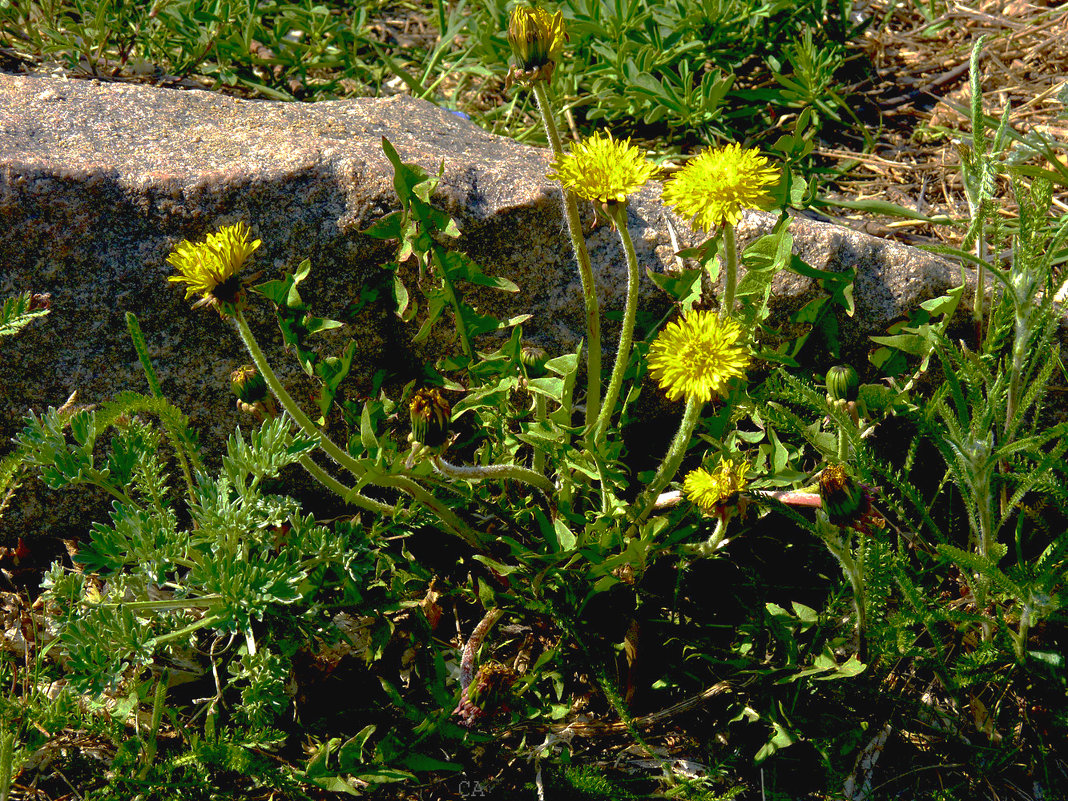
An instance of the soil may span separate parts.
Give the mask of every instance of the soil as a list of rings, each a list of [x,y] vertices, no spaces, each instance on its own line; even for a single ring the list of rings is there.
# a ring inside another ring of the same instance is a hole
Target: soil
[[[919,3],[876,0],[858,11],[877,19],[864,34],[862,46],[877,79],[871,84],[842,88],[843,96],[860,95],[879,111],[879,127],[872,131],[875,143],[868,151],[823,147],[815,151],[830,164],[853,165],[849,173],[836,181],[828,194],[832,199],[852,201],[879,200],[897,204],[926,216],[967,220],[968,208],[961,177],[959,142],[971,142],[969,64],[972,46],[981,37],[988,37],[981,51],[980,80],[984,113],[996,121],[1008,110],[1008,127],[1022,138],[1049,145],[1049,155],[1017,151],[1023,162],[1033,167],[1064,170],[1068,131],[1065,103],[1068,98],[1068,5],[1051,2],[1028,3],[1021,0],[985,0],[976,4],[949,3],[949,8],[927,20],[915,10]],[[835,219],[876,235],[898,239],[910,244],[960,243],[962,228],[844,211]],[[1063,172],[1054,192],[1054,214],[1068,213],[1068,172]],[[1007,218],[1016,212],[1009,204],[1001,209]],[[1052,165],[1047,157],[1053,154],[1061,163]]]

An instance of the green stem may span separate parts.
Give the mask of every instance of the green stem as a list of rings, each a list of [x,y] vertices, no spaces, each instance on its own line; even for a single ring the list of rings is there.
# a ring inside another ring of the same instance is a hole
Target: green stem
[[[217,605],[224,597],[220,594],[211,594],[193,598],[127,602],[125,601],[99,603],[100,608],[123,608],[138,611],[162,611],[178,609],[211,608]],[[196,567],[194,563],[183,560],[182,565],[188,567]]]
[[[845,464],[848,458],[849,452],[849,443],[843,426],[839,426],[837,446],[837,458],[839,463]]]
[[[164,398],[158,376],[149,356],[143,334],[136,316],[131,312],[127,312],[125,316],[128,332],[144,371],[151,391],[154,397],[160,399]],[[196,501],[192,474],[182,445],[176,431],[161,416],[160,421],[170,440],[184,477],[190,502],[195,505]]]
[[[586,409],[586,426],[588,430],[600,414],[601,348],[600,317],[596,287],[590,259],[582,231],[581,221],[575,196],[566,189],[562,189],[564,208],[569,231],[581,279],[586,311],[587,357],[588,383]],[[561,139],[553,117],[545,81],[535,81],[533,88],[549,143],[555,159],[560,159],[563,154]]]
[[[700,417],[704,404],[694,399],[689,399],[683,417],[669,450],[650,484],[644,492],[644,507],[638,520],[639,523],[647,518],[655,506],[657,497],[675,476],[688,448],[693,432]]]
[[[379,486],[397,488],[407,493],[432,511],[450,532],[464,540],[475,549],[484,550],[481,536],[476,532],[422,486],[407,476],[397,475],[388,475],[377,478],[374,483]]]
[[[637,259],[632,240],[627,227],[627,202],[610,204],[610,213],[617,229],[624,251],[628,274],[628,282],[625,309],[615,360],[610,380],[596,424],[594,438],[595,443],[603,442],[621,390],[624,375],[630,359],[637,307],[639,282],[640,280]]]
[[[179,630],[170,632],[150,639],[146,644],[146,648],[150,649],[154,649],[169,642],[177,640],[182,640],[198,630],[220,623],[226,619],[226,615],[220,614],[214,614],[206,616],[192,624]]]
[[[163,710],[168,686],[168,671],[164,669],[157,680],[147,742],[143,754],[142,767],[139,775],[141,779],[145,779],[148,775],[156,756],[158,745],[157,739],[162,719]]]
[[[1022,664],[1026,659],[1027,645],[1031,621],[1031,609],[1029,605],[1025,605],[1021,613],[1020,620],[1017,633],[1012,636],[1017,662]]]
[[[440,457],[433,457],[430,462],[441,474],[449,478],[462,480],[475,481],[486,479],[510,479],[520,481],[537,488],[550,497],[554,494],[556,489],[554,484],[544,476],[529,469],[513,464],[497,464],[485,466],[463,466],[451,464]]]
[[[1006,398],[1005,419],[1003,430],[1003,442],[1007,445],[1015,439],[1016,427],[1014,420],[1020,399],[1020,387],[1027,351],[1027,346],[1030,339],[1030,326],[1025,311],[1019,307],[1019,299],[1014,299],[1017,305],[1016,314],[1015,337],[1013,346],[1008,393]],[[999,508],[1002,516],[1008,513],[1008,484],[1003,482],[1001,487]],[[999,461],[999,472],[1008,473],[1010,469],[1007,462]]]
[[[470,360],[474,361],[474,352],[470,338],[463,315],[458,294],[448,274],[438,248],[431,245],[431,252],[432,262],[439,272],[455,317],[455,324],[460,340],[463,352]]]
[[[320,430],[296,403],[278,379],[255,339],[242,312],[238,309],[232,318],[240,336],[265,382],[284,410],[307,435],[317,438],[319,445],[330,458],[358,478],[362,478],[366,472],[353,457],[342,449]],[[481,547],[481,538],[450,510],[414,481],[404,476],[390,475],[376,477],[372,482],[378,486],[401,489],[432,510],[447,529],[476,547]]]
[[[14,731],[0,733],[0,801],[8,801],[12,777],[12,766],[15,735]]]
[[[728,517],[725,515],[718,518],[714,532],[705,542],[688,546],[684,546],[683,551],[686,555],[693,556],[699,558],[706,558],[714,556],[716,552],[725,539],[728,523]]]
[[[88,483],[106,491],[122,503],[124,506],[131,507],[135,505],[133,501],[130,497],[103,481],[87,480]]]
[[[327,489],[335,493],[347,502],[372,512],[383,515],[391,515],[396,511],[393,507],[370,498],[347,486],[332,476],[315,462],[308,454],[300,458],[300,463],[310,475]]]
[[[326,454],[337,463],[354,474],[358,478],[362,478],[365,472],[351,456],[324,434],[299,406],[285,388],[274,372],[254,337],[241,310],[237,309],[232,317],[235,326],[256,367],[270,390],[279,402],[283,409],[303,432],[310,437],[315,438]]]
[[[973,304],[973,315],[976,339],[976,348],[981,347],[985,297],[985,261],[987,257],[984,226],[980,220],[977,231],[976,252],[978,259],[975,298]],[[981,204],[973,213],[983,214]]]
[[[545,396],[540,393],[535,393],[535,420],[539,423],[544,425],[547,417],[547,400]],[[532,466],[534,471],[540,475],[544,475],[546,454],[544,448],[538,445],[533,445],[533,459]]]
[[[849,546],[848,540],[843,539],[843,530],[827,521],[818,523],[820,534],[827,548],[838,562],[851,586],[857,618],[858,641],[863,657],[865,652],[866,614],[866,592],[863,563],[856,558]],[[864,545],[862,541],[858,546],[862,555]]]
[[[724,247],[726,259],[725,282],[723,301],[721,307],[721,317],[730,316],[733,312],[737,283],[737,269],[738,261],[734,226],[729,223],[724,223]]]

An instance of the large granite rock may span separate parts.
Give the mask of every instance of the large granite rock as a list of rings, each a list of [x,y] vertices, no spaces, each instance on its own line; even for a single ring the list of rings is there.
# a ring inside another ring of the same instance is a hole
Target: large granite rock
[[[360,232],[395,206],[391,170],[380,143],[387,136],[404,160],[445,169],[437,199],[459,221],[462,247],[492,273],[508,276],[522,289],[515,297],[489,293],[476,300],[499,316],[533,312],[523,330],[552,352],[574,347],[583,332],[581,292],[567,242],[557,189],[546,178],[548,153],[491,134],[427,103],[403,97],[304,104],[241,100],[200,91],[163,90],[144,86],[3,75],[0,83],[0,298],[25,290],[52,293],[52,314],[0,344],[0,452],[18,429],[25,411],[60,404],[76,389],[82,403],[98,402],[126,389],[148,391],[124,326],[125,311],[138,314],[167,396],[189,414],[211,452],[240,421],[227,388],[229,372],[247,360],[234,332],[212,312],[192,309],[166,277],[173,272],[164,260],[180,239],[200,237],[224,224],[245,220],[263,242],[253,266],[271,277],[309,257],[313,270],[301,293],[320,315],[350,317],[358,349],[353,385],[358,393],[382,364],[402,375],[430,354],[414,352],[408,341],[415,328],[403,325],[383,301],[354,305],[366,288],[376,287],[393,248]],[[855,318],[844,321],[843,344],[860,354],[869,333],[883,332],[891,321],[955,283],[957,271],[925,253],[846,229],[797,218],[792,226],[798,253],[813,266],[834,270],[857,269]],[[24,490],[0,523],[0,540],[29,532],[69,534],[83,532],[88,518],[102,516],[80,493],[55,494],[36,486]],[[661,272],[676,265],[668,218],[654,183],[633,201],[629,220],[642,267]],[[621,308],[626,282],[622,256],[613,232],[601,225],[588,238],[604,307]],[[277,330],[263,306],[250,315],[298,394],[311,392],[292,360],[278,353]],[[810,282],[782,275],[775,302],[784,315],[814,292]],[[770,228],[772,215],[753,213],[740,227],[743,240]],[[671,218],[680,248],[696,239],[684,222]],[[664,303],[649,284],[646,304]]]

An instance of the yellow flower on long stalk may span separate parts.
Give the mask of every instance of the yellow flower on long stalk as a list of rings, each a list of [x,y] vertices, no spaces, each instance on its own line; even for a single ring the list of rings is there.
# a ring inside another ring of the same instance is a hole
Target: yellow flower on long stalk
[[[246,223],[240,222],[234,225],[224,227],[214,234],[209,234],[205,241],[197,243],[183,240],[166,260],[178,270],[179,274],[168,278],[169,282],[186,283],[185,296],[187,300],[197,294],[202,297],[194,306],[212,305],[222,310],[235,304],[242,289],[242,283],[238,274],[251,254],[263,243],[258,239],[250,242],[250,231]]]
[[[645,184],[656,171],[656,167],[646,160],[641,150],[630,144],[629,138],[621,141],[613,138],[610,132],[603,134],[599,132],[586,139],[573,145],[570,152],[554,160],[548,177],[560,181],[564,188],[583,198],[603,205],[612,202],[622,203]]]
[[[667,205],[674,207],[679,215],[694,221],[695,228],[706,231],[717,225],[737,225],[746,209],[767,207],[773,201],[767,187],[778,182],[779,170],[768,165],[768,159],[760,155],[757,149],[742,150],[738,143],[704,151],[665,182],[662,198]]]
[[[710,516],[721,513],[724,507],[739,493],[746,488],[745,476],[750,466],[746,463],[736,463],[728,459],[721,459],[717,467],[712,472],[700,467],[687,474],[683,482],[683,492],[689,500],[699,507],[703,513]]]
[[[744,330],[735,322],[727,318],[721,318],[713,311],[694,311],[686,318],[668,324],[657,336],[650,348],[649,365],[651,373],[671,401],[682,399],[704,403],[721,394],[731,379],[744,376],[750,360],[748,349],[740,342]]]
[[[570,153],[558,155],[554,160],[548,177],[558,180],[567,194],[596,202],[609,217],[621,240],[627,264],[628,280],[627,298],[614,368],[593,430],[594,440],[603,440],[619,394],[626,367],[629,362],[636,316],[639,275],[637,260],[626,222],[628,197],[642,187],[656,170],[655,166],[647,161],[640,149],[631,145],[629,139],[615,140],[610,133],[598,133],[573,145]]]

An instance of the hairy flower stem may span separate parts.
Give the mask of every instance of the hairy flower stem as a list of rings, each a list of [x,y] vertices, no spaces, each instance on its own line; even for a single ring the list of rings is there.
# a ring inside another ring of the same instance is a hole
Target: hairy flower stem
[[[584,237],[576,199],[573,194],[562,188],[563,201],[567,223],[581,280],[586,311],[587,357],[587,394],[585,423],[588,431],[599,415],[601,406],[601,341],[599,305],[591,263]],[[533,89],[542,118],[547,137],[555,159],[560,159],[563,154],[561,139],[553,117],[545,81],[534,81]]]
[[[375,500],[364,495],[347,486],[332,476],[312,460],[310,456],[306,454],[298,461],[310,475],[324,487],[338,495],[345,501],[377,514],[391,516],[395,511],[393,507]]]
[[[305,434],[316,439],[319,445],[330,458],[358,478],[363,478],[366,472],[357,461],[322,432],[303,411],[280,382],[255,339],[242,312],[238,309],[231,318],[256,367],[270,390],[284,410]],[[430,493],[411,479],[400,475],[378,476],[373,482],[377,486],[401,489],[431,510],[446,528],[481,551],[481,538],[454,513],[446,507]]]
[[[728,521],[727,516],[720,516],[717,520],[716,526],[711,536],[704,542],[687,546],[683,546],[683,554],[697,558],[707,558],[715,555],[715,552],[720,548],[724,541],[726,536]]]
[[[489,609],[482,619],[476,626],[464,646],[461,657],[460,666],[460,677],[461,695],[459,703],[453,711],[453,715],[459,715],[467,721],[467,725],[471,725],[483,713],[478,707],[471,703],[469,696],[470,688],[476,674],[475,661],[478,652],[490,630],[503,615],[503,610],[496,608]]]
[[[1020,397],[1020,388],[1028,347],[1031,337],[1031,317],[1034,310],[1029,301],[1014,297],[1016,308],[1016,318],[1008,392],[1006,397],[1005,418],[1003,430],[1003,443],[1008,444],[1013,440],[1018,423],[1015,419]],[[1008,513],[1008,483],[1002,483],[1000,497],[1000,511],[1003,516]],[[1004,459],[999,466],[1001,473],[1010,473],[1010,467]]]
[[[848,460],[849,452],[849,444],[845,432],[840,428],[838,432],[837,451],[837,458],[840,463],[844,463]]]
[[[826,522],[821,521],[817,523],[818,531],[828,549],[839,563],[853,590],[853,597],[856,614],[856,625],[858,636],[858,657],[863,661],[866,657],[866,615],[867,607],[865,573],[863,561],[863,541],[858,546],[859,560],[850,548],[848,530]]]
[[[489,632],[503,614],[503,610],[496,607],[487,611],[482,620],[478,623],[465,644],[462,654],[460,666],[460,681],[462,690],[466,691],[475,675],[475,658],[477,653]]]
[[[734,225],[726,221],[723,226],[724,238],[724,247],[726,263],[724,293],[721,306],[721,317],[728,317],[733,313],[737,284],[738,260]]]
[[[645,520],[654,509],[659,495],[676,474],[682,462],[704,405],[701,401],[689,399],[684,414],[672,443],[653,480],[644,492],[644,506],[638,519],[639,523]]]
[[[510,479],[520,481],[537,488],[551,498],[556,489],[554,484],[543,475],[523,467],[512,464],[499,464],[484,466],[463,466],[451,464],[440,457],[433,457],[430,462],[434,468],[444,476],[454,479],[472,481],[488,479]]]
[[[625,309],[615,360],[611,376],[596,423],[594,438],[595,443],[603,442],[621,390],[624,375],[630,359],[636,315],[639,283],[640,279],[637,261],[632,239],[627,228],[627,203],[611,203],[610,212],[624,250],[628,273],[628,282]]]

